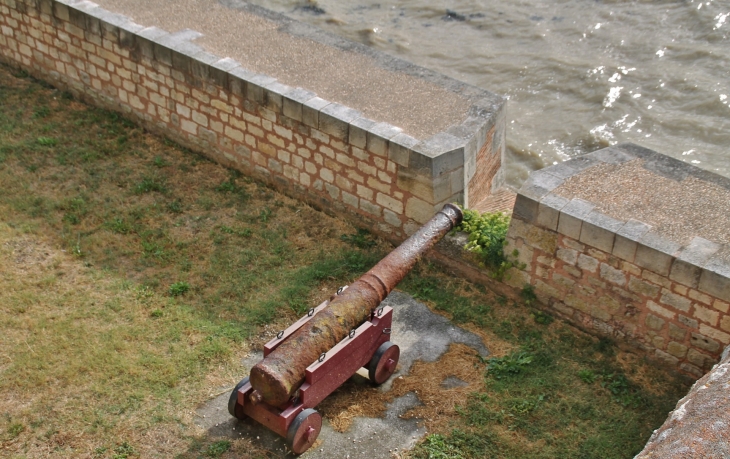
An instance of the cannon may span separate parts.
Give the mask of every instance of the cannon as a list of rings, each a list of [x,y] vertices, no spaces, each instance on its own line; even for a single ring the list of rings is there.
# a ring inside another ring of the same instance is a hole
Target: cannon
[[[342,287],[331,298],[310,311],[264,346],[264,358],[251,369],[250,376],[243,379],[233,390],[229,399],[228,410],[231,415],[242,420],[250,417],[285,438],[288,448],[296,454],[301,454],[314,444],[321,428],[322,418],[313,408],[361,368],[366,368],[371,384],[378,385],[384,383],[395,371],[400,353],[399,347],[390,341],[393,308],[379,307],[381,303],[413,267],[419,258],[462,220],[462,212],[456,205],[447,204],[433,218],[350,286]]]

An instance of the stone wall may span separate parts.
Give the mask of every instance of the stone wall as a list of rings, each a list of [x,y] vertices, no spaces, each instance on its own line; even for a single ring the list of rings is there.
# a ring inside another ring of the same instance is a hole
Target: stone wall
[[[635,459],[693,459],[726,458],[730,457],[730,399],[730,346],[724,352],[720,363],[714,366],[710,372],[696,382],[686,396],[680,400],[663,425],[653,433],[643,451]]]
[[[673,222],[642,221],[642,214],[662,215],[662,202],[687,211],[709,212],[727,205],[726,196],[730,196],[730,180],[634,145],[627,144],[598,151],[533,173],[518,194],[508,237],[507,254],[517,248],[524,269],[512,269],[506,282],[516,287],[532,286],[540,302],[565,319],[592,333],[612,337],[641,349],[654,358],[695,377],[701,376],[717,362],[724,346],[730,342],[730,250],[722,234],[716,238],[707,234],[686,238],[687,228],[726,228],[722,213],[718,216],[707,215],[708,222],[667,211]],[[569,183],[602,170],[607,172],[583,188],[598,189],[595,199],[570,198],[565,191]],[[682,194],[691,185],[704,192],[704,196]],[[627,207],[623,215],[616,214],[621,206]],[[683,240],[676,239],[676,234],[685,235]]]
[[[0,61],[22,69],[96,105],[121,112],[159,134],[164,135],[211,158],[271,184],[290,195],[331,211],[341,213],[370,229],[395,240],[404,239],[446,203],[483,199],[490,189],[471,185],[474,180],[490,180],[499,169],[504,148],[503,98],[475,89],[471,92],[481,94],[464,122],[424,140],[414,139],[395,126],[365,118],[355,109],[322,99],[306,89],[288,87],[270,76],[252,73],[239,62],[211,54],[190,41],[200,35],[191,29],[173,33],[136,24],[126,17],[106,11],[92,2],[79,0],[0,0]],[[486,174],[479,170],[487,162],[490,167]]]

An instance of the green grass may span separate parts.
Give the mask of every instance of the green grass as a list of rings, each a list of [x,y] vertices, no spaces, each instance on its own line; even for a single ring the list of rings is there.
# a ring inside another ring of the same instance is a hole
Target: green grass
[[[413,458],[630,458],[640,451],[653,430],[663,423],[668,413],[687,390],[687,385],[638,359],[633,365],[621,365],[622,358],[628,357],[607,340],[598,340],[577,331],[526,305],[502,298],[489,305],[489,299],[480,289],[460,281],[437,275],[438,268],[422,268],[405,280],[405,289],[452,316],[455,322],[476,324],[484,331],[509,343],[513,351],[483,361],[484,390],[472,393],[466,403],[457,410],[461,414],[446,431],[430,435],[411,452]],[[531,298],[529,292],[523,292],[523,297]]]
[[[240,357],[338,289],[361,275],[386,254],[390,247],[364,231],[325,215],[164,139],[157,139],[118,114],[83,106],[68,95],[21,75],[20,80],[0,66],[0,337],[0,440],[11,455],[34,457],[33,445],[41,445],[58,457],[88,456],[102,458],[149,457],[163,439],[171,443],[170,457],[268,457],[276,453],[256,451],[256,445],[195,435],[192,411],[213,393],[235,384],[243,376]],[[686,389],[641,361],[626,366],[612,343],[589,338],[533,308],[535,294],[526,288],[518,304],[421,263],[401,287],[463,325],[490,337],[493,345],[511,350],[478,364],[485,388],[474,392],[442,426],[414,450],[414,458],[632,457]]]
[[[265,324],[280,329],[367,270],[386,252],[371,245],[366,252],[339,239],[357,230],[170,142],[157,139],[117,114],[87,107],[51,88],[41,86],[29,78],[15,79],[0,67],[0,257],[0,336],[8,338],[0,343],[0,415],[0,440],[12,440],[17,455],[34,444],[54,444],[59,457],[86,453],[103,458],[145,457],[153,446],[145,432],[160,430],[170,440],[188,439],[204,457],[222,457],[229,447],[241,452],[241,446],[192,436],[192,411],[214,391],[233,385],[243,376],[239,358],[256,342]],[[14,253],[48,253],[49,263],[14,265]],[[14,406],[11,400],[27,400],[24,406]],[[42,390],[42,399],[28,396]]]

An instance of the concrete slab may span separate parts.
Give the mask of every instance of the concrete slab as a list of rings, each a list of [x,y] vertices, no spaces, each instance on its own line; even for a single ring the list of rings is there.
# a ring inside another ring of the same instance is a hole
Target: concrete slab
[[[417,419],[404,419],[400,417],[410,409],[420,404],[417,394],[409,393],[390,402],[384,418],[357,417],[346,432],[336,432],[325,417],[322,430],[314,447],[299,457],[306,458],[379,458],[390,457],[395,452],[409,449],[427,433]],[[385,392],[390,390],[392,381],[400,376],[407,375],[415,361],[435,362],[448,350],[450,344],[461,343],[474,349],[483,357],[490,354],[480,337],[453,324],[446,318],[430,311],[428,307],[402,292],[394,292],[382,303],[394,308],[392,339],[402,350],[397,370],[390,380],[378,388]],[[248,438],[274,454],[284,457],[295,457],[286,451],[284,440],[253,421],[240,421],[231,417],[226,409],[230,392],[226,391],[197,409],[196,424],[207,431],[210,436],[218,438]],[[244,370],[241,377],[246,376],[251,367],[262,358],[259,352],[246,357],[243,362]],[[442,384],[445,389],[461,383],[448,376]],[[355,374],[354,379],[359,383],[367,383],[361,376]]]

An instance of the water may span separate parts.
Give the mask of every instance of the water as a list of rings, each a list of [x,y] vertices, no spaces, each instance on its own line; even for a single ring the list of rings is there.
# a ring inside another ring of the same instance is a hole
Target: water
[[[518,187],[530,171],[619,142],[633,142],[730,177],[730,1],[519,0],[515,1],[471,0],[439,1],[415,0],[388,2],[369,0],[323,0],[316,2],[289,0],[252,0],[255,3],[463,81],[508,97],[508,147],[507,182]]]

